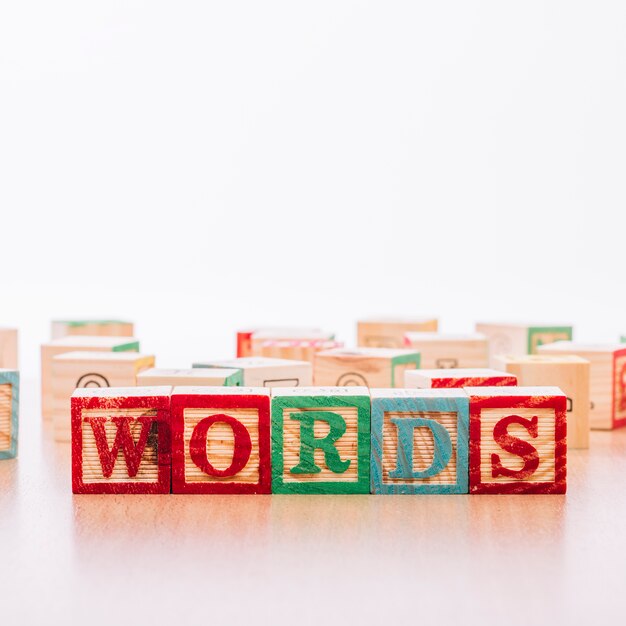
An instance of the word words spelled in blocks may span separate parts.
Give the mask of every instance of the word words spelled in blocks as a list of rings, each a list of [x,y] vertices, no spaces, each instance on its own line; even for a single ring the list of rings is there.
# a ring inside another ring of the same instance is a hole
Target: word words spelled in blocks
[[[139,342],[132,338],[125,338],[102,336],[70,336],[55,340],[41,346],[41,390],[42,414],[45,419],[52,419],[54,402],[53,395],[53,381],[52,376],[53,358],[60,354],[79,351],[96,352],[104,351],[121,352],[126,351],[139,352]]]
[[[70,398],[76,388],[99,388],[136,386],[138,373],[154,366],[155,357],[151,355],[144,355],[134,352],[83,352],[79,351],[60,354],[53,357],[52,372],[53,400],[53,416],[54,436],[57,441],[71,441],[71,405]]]
[[[56,320],[51,322],[51,337],[53,340],[68,336],[80,335],[87,336],[101,336],[134,337],[134,325],[132,322],[116,320]]]
[[[439,369],[409,370],[405,372],[405,388],[456,388],[480,386],[517,386],[517,380],[516,376],[505,371],[483,368],[468,369]]]
[[[389,494],[468,493],[468,451],[469,399],[462,389],[375,389],[371,392],[371,425],[372,435],[371,468],[371,481],[372,493]]]
[[[0,368],[15,370],[18,368],[18,333],[17,329],[11,328],[0,328]]]
[[[420,354],[414,350],[377,348],[357,348],[352,350],[338,349],[320,352],[315,356],[314,371],[314,380],[316,385],[330,386],[402,387],[406,370],[420,368]]]
[[[170,493],[171,465],[170,387],[134,387],[130,388],[89,388],[77,389],[72,396],[72,484],[74,493],[144,494],[153,493]]]
[[[477,323],[475,327],[476,331],[486,336],[489,341],[489,361],[491,367],[497,367],[496,357],[502,355],[509,355],[516,356],[536,353],[539,346],[559,341],[572,339],[573,330],[571,326],[518,324],[510,323]]]
[[[206,361],[192,364],[194,368],[225,368],[241,370],[242,374],[243,385],[247,387],[282,387],[311,386],[313,376],[312,366],[311,362],[259,357],[247,357],[227,360]]]
[[[243,382],[242,370],[234,369],[212,368],[170,369],[152,368],[140,372],[137,376],[137,386],[152,386],[171,385],[172,387],[179,386],[241,386]]]
[[[237,332],[237,357],[266,356],[261,353],[261,349],[264,343],[268,341],[317,341],[334,340],[334,333],[327,332],[317,328],[301,328],[277,327],[275,328],[259,328],[252,330],[242,330]]]
[[[0,459],[5,459],[14,458],[17,454],[18,432],[19,390],[19,374],[16,370],[0,369]]]
[[[626,346],[619,344],[587,344],[563,341],[539,347],[540,355],[576,355],[590,362],[590,404],[589,421],[591,429],[599,429],[608,430],[621,427],[626,425]]]
[[[557,387],[474,387],[464,389],[470,397],[470,460],[469,469],[470,493],[482,494],[486,493],[497,494],[548,493],[563,494],[566,490],[566,396]]]
[[[410,332],[405,334],[404,341],[405,345],[419,352],[421,356],[421,367],[427,369],[472,368],[485,368],[488,364],[488,342],[486,336],[479,334],[469,334],[461,335],[438,333]]]
[[[312,387],[308,388],[274,389],[272,393],[272,492],[276,493],[367,494],[370,489],[370,395],[366,387]]]
[[[438,328],[438,320],[434,318],[371,318],[373,319],[362,320],[357,323],[357,343],[359,347],[374,348],[402,348],[404,344],[404,337],[407,332],[436,332]]]
[[[517,376],[519,386],[535,386],[548,385],[560,388],[565,394],[567,398],[567,440],[569,448],[589,448],[590,378],[590,362],[578,356],[568,355],[556,355],[540,354],[538,355],[506,356],[496,357],[500,368]]]
[[[172,493],[239,493],[244,494],[271,493],[270,389],[235,387],[177,387],[173,389],[171,405],[172,419]]]

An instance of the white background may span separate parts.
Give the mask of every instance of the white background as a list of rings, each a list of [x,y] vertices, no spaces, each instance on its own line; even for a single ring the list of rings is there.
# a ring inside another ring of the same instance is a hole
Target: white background
[[[161,366],[188,366],[193,359],[232,355],[236,327],[251,325],[321,325],[351,344],[357,317],[379,313],[440,315],[444,331],[471,331],[475,320],[513,319],[574,324],[578,339],[615,340],[626,328],[623,309],[626,173],[626,2],[277,2],[126,2],[5,2],[0,7],[0,261],[2,268],[0,323],[21,328],[22,370],[31,377],[39,370],[38,344],[47,339],[51,317],[125,317],[135,320],[144,351],[156,353]]]

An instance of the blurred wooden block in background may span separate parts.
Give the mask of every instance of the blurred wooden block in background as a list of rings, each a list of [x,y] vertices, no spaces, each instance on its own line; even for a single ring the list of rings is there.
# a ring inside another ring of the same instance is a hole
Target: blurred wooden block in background
[[[6,459],[15,458],[17,454],[18,436],[19,400],[19,374],[16,370],[4,369],[0,369],[0,459]]]
[[[0,368],[14,370],[18,370],[18,330],[14,328],[0,328]]]
[[[250,387],[287,387],[308,386],[312,384],[313,369],[310,362],[260,357],[245,357],[240,358],[221,360],[212,360],[194,363],[192,368],[218,368],[239,369],[242,373],[243,386]]]
[[[51,339],[53,340],[68,336],[80,335],[87,336],[101,336],[134,337],[134,325],[132,322],[116,320],[53,320],[51,324]]]
[[[584,449],[589,447],[590,377],[590,362],[577,356],[569,355],[554,355],[540,354],[538,355],[506,356],[495,357],[499,368],[516,376],[520,386],[532,387],[537,386],[552,386],[560,388],[565,394],[567,398],[567,438],[568,448]]]
[[[591,429],[609,430],[626,425],[626,346],[619,344],[586,344],[578,342],[563,341],[539,347],[539,354],[548,356],[575,355],[589,361],[590,365],[589,375],[590,379],[590,397],[589,424]]]
[[[372,431],[371,472],[372,494],[460,494],[468,492],[468,453],[469,399],[462,389],[372,389],[371,394],[371,427]]]
[[[172,369],[151,368],[140,372],[137,376],[137,386],[158,386],[162,385],[181,386],[241,386],[243,383],[243,377],[242,370],[238,369],[210,368]]]
[[[407,332],[404,339],[405,346],[419,352],[421,356],[421,369],[486,368],[488,364],[488,342],[486,336],[479,334],[449,334],[443,333]]]
[[[404,349],[372,348],[357,348],[352,350],[342,349],[335,349],[317,353],[314,364],[314,377],[315,385],[328,386],[402,387],[404,383],[404,372],[408,369],[417,369],[420,365],[420,355],[417,351]]]
[[[308,388],[278,388],[272,390],[272,493],[368,494],[370,489],[370,395],[366,387],[312,387]]]
[[[476,331],[486,336],[489,342],[489,361],[490,367],[497,367],[495,357],[502,355],[516,356],[536,353],[539,346],[559,341],[572,339],[573,330],[571,326],[545,325],[538,325],[515,323],[477,323],[475,327]]]
[[[237,332],[237,357],[263,356],[262,351],[263,344],[268,341],[330,341],[334,340],[334,333],[324,331],[318,328],[294,327],[275,327],[271,328],[261,328],[246,330],[241,330]]]
[[[422,318],[374,318],[357,321],[357,346],[362,347],[385,348],[404,348],[404,337],[407,332],[436,332],[438,328],[438,322],[436,318],[426,317]]]
[[[170,492],[171,474],[171,456],[170,387],[85,388],[76,389],[71,399],[72,423],[72,485],[74,493],[103,494],[165,494]]]
[[[76,351],[53,356],[52,363],[53,414],[54,439],[58,441],[71,441],[71,396],[76,388],[132,387],[137,385],[137,376],[139,372],[154,367],[155,357],[151,355],[144,355],[134,352],[96,352]]]
[[[172,493],[229,493],[248,494],[271,493],[270,389],[239,387],[177,387],[173,390],[171,403],[172,425]]]
[[[468,368],[464,369],[422,369],[405,371],[405,388],[456,388],[480,386],[514,386],[518,384],[515,376],[505,371],[485,368]]]
[[[566,433],[566,396],[558,387],[476,387],[464,389],[470,398],[470,493],[511,494],[531,493],[536,494],[563,494],[566,490],[566,458],[567,454]]]
[[[262,343],[260,347],[257,351],[260,356],[271,358],[278,358],[307,361],[313,363],[317,352],[343,347],[343,343],[332,340],[269,340]]]
[[[51,419],[53,412],[52,361],[54,356],[65,353],[79,351],[86,351],[90,352],[101,351],[105,352],[110,351],[117,352],[128,351],[139,352],[139,343],[135,338],[99,336],[69,336],[54,340],[41,346],[41,393],[42,415],[44,419]]]

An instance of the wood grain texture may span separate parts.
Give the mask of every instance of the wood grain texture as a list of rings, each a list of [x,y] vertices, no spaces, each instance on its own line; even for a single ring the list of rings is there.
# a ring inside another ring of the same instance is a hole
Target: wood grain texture
[[[255,353],[262,357],[275,358],[314,362],[315,355],[321,351],[343,347],[343,343],[335,340],[267,340],[260,343],[255,349]]]
[[[134,388],[77,389],[72,396],[72,487],[75,494],[161,494],[170,492],[171,452],[170,387],[142,387]],[[119,428],[114,420],[127,418],[133,443],[137,444],[143,427],[147,427],[149,432],[145,447],[142,452],[136,476],[131,476],[122,449],[116,455],[111,476],[106,475],[101,455],[96,442],[96,430],[92,422],[98,419],[103,420],[108,450],[112,450]]]
[[[488,342],[485,336],[478,334],[471,334],[459,335],[440,333],[418,333],[410,332],[405,334],[404,341],[405,347],[410,348],[420,353],[421,359],[421,367],[425,369],[462,368],[485,368],[488,364]]]
[[[425,317],[423,318],[377,318],[358,321],[357,326],[357,343],[358,347],[375,348],[404,348],[404,335],[408,332],[436,332],[438,328],[438,319]]]
[[[0,328],[0,368],[17,371],[18,367],[18,330],[14,328]]]
[[[468,492],[468,455],[469,401],[467,395],[460,390],[441,389],[435,390],[406,389],[402,390],[372,390],[372,419],[371,487],[374,494],[460,494]],[[419,418],[422,425],[409,431],[412,442],[407,441],[399,429],[399,420]],[[450,458],[440,469],[427,471],[435,465],[437,454],[448,445],[450,449]],[[393,475],[398,473],[399,461],[406,459],[411,470],[424,476]],[[432,427],[433,422],[444,427],[448,437],[442,438]],[[412,447],[412,454],[407,458]]]
[[[566,396],[556,387],[476,387],[465,389],[470,397],[470,457],[469,464],[470,494],[563,494],[566,490],[567,429],[566,422]],[[499,426],[512,441],[498,445],[494,439]],[[497,464],[503,465],[506,472],[525,474],[522,478],[498,475]],[[533,432],[530,426],[533,420],[538,432]],[[513,455],[505,447],[518,448]],[[506,424],[507,419],[515,422]],[[531,467],[533,460],[537,465]]]
[[[154,368],[150,368],[137,374],[137,384],[141,386],[158,386],[162,385],[181,386],[243,386],[243,374],[241,369],[215,368],[167,369]]]
[[[272,493],[294,493],[346,494],[369,493],[370,461],[370,397],[367,389],[355,387],[350,389],[329,388],[305,389],[302,395],[296,395],[296,390],[273,389],[272,400]],[[338,454],[340,461],[349,467],[338,472],[332,468],[324,451],[318,448],[313,449],[313,456],[318,472],[296,474],[294,470],[302,462],[303,446],[302,432],[304,428],[302,420],[307,418],[307,413],[316,416],[313,428],[316,441],[327,437],[331,431],[331,422],[325,423],[324,417],[340,423],[344,432],[334,443],[332,447]]]
[[[240,392],[225,395],[217,390],[195,390],[191,388],[179,387],[174,390],[171,403],[172,417],[172,493],[217,494],[221,493],[260,494],[271,493],[270,393],[264,389],[240,388]],[[204,437],[206,458],[214,469],[224,471],[232,465],[238,452],[235,429],[223,420],[217,420],[218,415],[236,420],[245,430],[249,437],[250,449],[246,454],[245,465],[227,476],[218,476],[207,471],[193,459],[191,452],[192,441],[199,425],[212,415],[216,421],[208,429]]]
[[[7,459],[11,459],[17,457],[18,437],[19,407],[19,372],[0,368],[0,460]]]
[[[458,369],[424,369],[407,371],[404,375],[405,388],[456,388],[480,386],[514,386],[518,384],[516,376],[506,372],[493,369],[479,368],[472,368],[466,369],[460,368]]]

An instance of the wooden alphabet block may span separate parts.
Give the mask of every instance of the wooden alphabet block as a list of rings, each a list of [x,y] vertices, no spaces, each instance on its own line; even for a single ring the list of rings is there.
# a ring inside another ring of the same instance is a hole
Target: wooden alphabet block
[[[164,494],[170,492],[171,456],[170,387],[134,387],[130,388],[78,388],[72,396],[72,482],[73,492],[79,494]]]
[[[343,343],[332,340],[269,340],[262,343],[260,347],[257,351],[260,356],[271,358],[281,358],[285,359],[307,361],[313,364],[315,355],[321,351],[343,347]]]
[[[15,370],[18,368],[18,330],[13,328],[0,328],[0,368]]]
[[[471,369],[452,369],[406,370],[405,375],[405,388],[456,388],[480,386],[517,386],[517,380],[516,376],[505,371],[483,368],[475,368]]]
[[[80,335],[87,336],[101,336],[130,337],[134,337],[134,325],[132,322],[116,320],[54,320],[51,324],[51,339],[53,340],[68,336]]]
[[[411,369],[417,369],[420,365],[420,355],[417,351],[402,349],[370,348],[357,348],[352,350],[340,349],[330,350],[317,353],[314,364],[314,377],[315,385],[328,386],[401,387],[404,380],[404,371]]]
[[[475,329],[487,337],[489,342],[489,361],[490,367],[497,367],[496,360],[497,356],[505,355],[516,356],[536,353],[539,346],[563,340],[571,340],[573,331],[572,326],[522,324],[510,323],[477,323]]]
[[[370,395],[365,387],[313,387],[309,388],[276,388],[272,390],[272,493],[305,493],[338,494],[369,493],[370,463]]]
[[[438,493],[455,494],[468,492],[468,451],[469,401],[466,393],[460,389],[372,389],[371,422],[372,435],[371,476],[372,494],[417,494]]]
[[[470,493],[487,494],[562,494],[566,492],[566,395],[556,387],[475,387],[464,389],[470,398],[470,462],[469,467]]]
[[[172,387],[181,386],[241,386],[243,383],[243,377],[242,370],[238,369],[210,368],[169,369],[152,368],[140,372],[137,376],[137,386],[150,386],[171,385]]]
[[[261,346],[268,341],[298,340],[307,341],[319,341],[334,340],[334,333],[330,333],[317,328],[298,328],[278,327],[274,328],[261,328],[237,331],[237,358],[256,356],[274,356],[262,354]]]
[[[276,359],[261,357],[247,357],[227,360],[206,361],[193,364],[193,368],[225,368],[242,370],[243,385],[247,387],[266,387],[286,386],[295,387],[312,385],[312,366],[310,362],[281,359]]]
[[[17,454],[18,430],[19,394],[19,374],[16,370],[0,369],[0,459],[6,459],[15,458]]]
[[[271,493],[270,389],[235,387],[178,387],[173,390],[171,403],[173,440],[172,459],[172,493],[231,493],[248,494]]]
[[[363,320],[357,322],[357,343],[359,347],[374,348],[404,348],[404,337],[407,332],[436,332],[438,328],[438,322],[437,318],[424,317],[422,318],[374,318]]]
[[[421,367],[427,369],[476,368],[485,368],[488,364],[488,343],[486,337],[480,334],[470,334],[418,333],[409,332],[405,334],[405,345],[419,352],[421,356]]]
[[[520,386],[536,386],[547,385],[560,388],[565,394],[567,398],[566,410],[567,414],[567,436],[568,448],[589,448],[590,368],[589,361],[573,355],[540,355],[506,356],[495,357],[500,368],[516,376]]]
[[[538,347],[539,354],[548,356],[576,355],[590,362],[589,376],[590,396],[589,424],[591,429],[609,430],[626,425],[626,346],[619,344],[585,344],[578,342],[564,341]]]
[[[41,346],[41,391],[42,413],[44,419],[51,419],[53,415],[53,407],[54,403],[53,394],[52,371],[53,358],[58,355],[69,352],[82,351],[94,352],[107,351],[119,352],[128,351],[139,352],[139,342],[133,338],[125,338],[101,336],[93,337],[89,336],[68,336],[50,342]]]
[[[53,416],[54,436],[57,441],[71,441],[71,397],[75,389],[82,388],[128,387],[137,385],[137,377],[140,372],[154,366],[155,357],[151,355],[142,355],[135,352],[83,352],[79,351],[60,354],[52,358]]]

